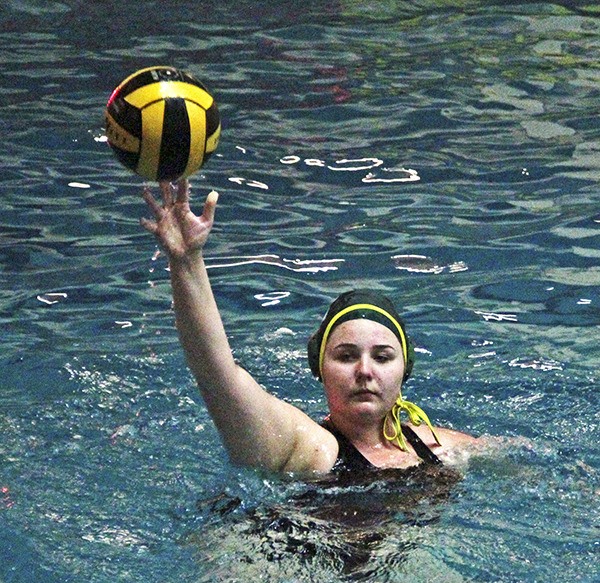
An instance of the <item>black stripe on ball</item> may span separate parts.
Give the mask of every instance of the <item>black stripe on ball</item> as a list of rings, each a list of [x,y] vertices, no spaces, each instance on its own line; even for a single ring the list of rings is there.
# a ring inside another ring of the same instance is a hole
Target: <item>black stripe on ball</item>
[[[220,118],[218,110],[214,100],[212,104],[206,112],[206,134],[207,138],[213,135],[218,128],[220,123]]]
[[[140,137],[142,134],[142,115],[140,110],[130,104],[119,94],[110,104],[108,108],[109,113],[122,129],[132,136]]]
[[[115,153],[119,161],[128,168],[135,171],[139,158],[139,152],[133,152],[123,149],[121,138],[125,133],[138,138],[141,136],[142,128],[142,118],[141,111],[128,103],[118,94],[108,106],[107,111],[113,119],[106,117],[106,131],[109,144]]]
[[[161,143],[157,176],[157,180],[174,180],[181,176],[187,166],[191,144],[190,125],[185,99],[181,98],[170,98],[165,100],[164,122]]]
[[[156,67],[136,74],[123,85],[121,89],[122,96],[126,96],[132,93],[139,88],[159,82],[180,81],[185,81],[187,80],[184,73],[173,68],[164,68]]]
[[[113,150],[113,151],[120,163],[131,170],[135,171],[137,167],[139,159],[139,153],[133,153],[122,150],[110,144]]]

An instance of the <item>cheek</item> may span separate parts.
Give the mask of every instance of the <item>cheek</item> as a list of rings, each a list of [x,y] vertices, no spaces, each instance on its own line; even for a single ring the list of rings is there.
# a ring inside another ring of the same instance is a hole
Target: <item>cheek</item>
[[[386,378],[390,380],[395,384],[400,385],[403,379],[404,375],[404,366],[400,367],[397,367],[394,369],[387,372]]]
[[[382,379],[384,384],[388,389],[390,391],[394,392],[399,392],[401,387],[403,378],[403,374],[399,374],[395,371],[388,374]]]
[[[335,412],[340,410],[344,408],[345,399],[342,392],[331,387],[324,390],[327,405],[330,412]]]
[[[330,402],[334,402],[342,397],[343,390],[348,384],[347,374],[345,374],[343,369],[340,369],[334,366],[324,366],[322,373],[322,381],[326,398]]]
[[[329,401],[333,395],[339,392],[340,381],[336,374],[323,369],[322,378],[322,382],[325,395]]]
[[[333,364],[331,360],[327,359],[323,362],[322,372],[322,376],[323,384],[325,385],[337,379],[340,375],[340,369],[334,362]]]

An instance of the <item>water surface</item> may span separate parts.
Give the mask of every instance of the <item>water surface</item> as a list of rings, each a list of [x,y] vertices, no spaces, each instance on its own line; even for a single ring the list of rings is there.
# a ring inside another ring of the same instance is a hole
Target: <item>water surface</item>
[[[247,2],[137,3],[9,0],[0,7],[0,130],[3,136],[0,208],[0,315],[2,328],[0,436],[0,581],[343,581],[597,581],[599,544],[598,381],[600,166],[598,123],[600,28],[597,6],[590,2],[339,2],[313,1],[269,7]],[[208,251],[210,272],[236,356],[270,389],[320,419],[327,408],[317,382],[310,380],[304,345],[333,296],[352,286],[374,285],[400,304],[418,348],[418,363],[405,392],[442,425],[505,438],[507,443],[472,461],[450,501],[436,508],[434,521],[392,520],[367,565],[343,571],[344,537],[331,522],[293,539],[314,545],[316,556],[281,551],[277,527],[251,533],[257,519],[280,507],[295,526],[305,524],[306,514],[294,515],[289,503],[305,486],[231,467],[187,371],[173,326],[165,258],[140,226],[142,181],[119,166],[106,144],[102,124],[103,107],[113,87],[134,70],[157,63],[184,67],[208,83],[224,117],[221,147],[192,183],[197,206],[211,188],[221,192],[216,224]],[[226,513],[214,500],[239,500]]]

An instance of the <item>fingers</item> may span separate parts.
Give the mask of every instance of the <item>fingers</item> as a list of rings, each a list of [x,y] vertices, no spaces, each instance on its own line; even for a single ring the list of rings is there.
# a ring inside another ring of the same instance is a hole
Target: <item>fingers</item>
[[[142,195],[144,200],[152,211],[157,221],[161,218],[164,213],[162,206],[158,203],[148,188],[144,188]],[[141,218],[140,223],[146,230],[155,235],[158,233],[158,226],[156,222],[145,218]]]
[[[185,178],[178,181],[177,185],[177,189],[176,202],[181,203],[189,203],[190,198],[189,194],[190,192],[189,181]]]
[[[145,218],[141,218],[140,220],[140,224],[148,231],[156,236],[158,228],[156,223],[155,222]]]
[[[157,219],[163,214],[163,208],[156,200],[149,189],[145,188],[143,191],[142,196],[144,200],[150,208],[154,214]]]
[[[189,181],[185,178],[178,181],[175,189],[170,181],[162,181],[158,183],[162,194],[163,203],[165,207],[169,207],[177,203],[189,203],[189,194],[190,190],[189,185]]]
[[[162,181],[158,183],[162,193],[162,197],[164,206],[168,207],[173,205],[173,191],[171,183],[168,181]]]
[[[170,182],[159,182],[163,200],[163,205],[158,202],[151,192],[149,188],[145,188],[142,193],[142,197],[153,213],[156,221],[152,221],[144,218],[141,221],[142,226],[152,233],[156,234],[158,230],[158,223],[167,215],[172,212],[175,205],[182,203],[187,206],[187,211],[183,212],[189,212],[189,201],[190,191],[188,179],[183,179],[178,182],[175,197],[173,196],[174,190]],[[211,224],[214,219],[215,211],[219,194],[213,190],[208,194],[204,205],[203,214],[203,218]]]

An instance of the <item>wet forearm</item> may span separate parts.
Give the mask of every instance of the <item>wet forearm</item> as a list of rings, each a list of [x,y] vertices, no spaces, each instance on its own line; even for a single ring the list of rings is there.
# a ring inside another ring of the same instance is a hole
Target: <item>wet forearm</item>
[[[203,387],[211,383],[222,383],[222,377],[232,374],[235,366],[225,331],[212,291],[202,255],[198,252],[183,259],[172,260],[170,264],[173,298],[178,332],[191,370],[199,384]]]

